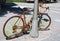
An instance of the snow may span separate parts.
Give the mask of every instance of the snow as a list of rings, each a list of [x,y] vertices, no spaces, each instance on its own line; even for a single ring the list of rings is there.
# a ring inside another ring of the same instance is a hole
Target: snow
[[[39,31],[39,37],[38,38],[33,38],[30,36],[30,34],[27,35],[24,35],[20,37],[11,40],[6,40],[4,35],[3,35],[3,26],[5,22],[10,17],[15,15],[18,15],[18,14],[15,14],[8,11],[8,14],[4,15],[3,17],[0,17],[0,29],[2,29],[0,30],[0,41],[60,41],[60,3],[45,4],[50,7],[49,8],[51,9],[49,10],[48,14],[49,14],[52,20],[51,26],[49,27],[51,29],[46,31]],[[27,6],[27,7],[30,7],[33,8],[33,4],[30,3],[30,4],[29,3],[15,3],[15,4],[18,4],[16,7],[19,7],[21,5],[21,7],[23,6],[23,7],[26,7]],[[32,14],[31,15],[26,15],[28,21],[28,19],[32,17]],[[25,5],[25,4],[27,4]],[[15,6],[14,6],[15,7]],[[31,16],[31,17],[30,17]]]

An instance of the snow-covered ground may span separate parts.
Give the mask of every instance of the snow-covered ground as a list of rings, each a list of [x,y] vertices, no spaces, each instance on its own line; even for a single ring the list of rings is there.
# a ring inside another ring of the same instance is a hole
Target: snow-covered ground
[[[45,4],[51,8],[49,9],[48,13],[50,16],[52,21],[51,24],[50,28],[49,26],[50,30],[44,31],[39,31],[39,37],[37,38],[31,38],[30,34],[28,35],[24,35],[20,37],[10,40],[6,40],[4,35],[3,34],[3,26],[6,20],[10,17],[15,15],[19,15],[17,14],[12,13],[14,12],[10,12],[8,11],[6,15],[5,13],[5,15],[0,17],[0,41],[60,41],[60,3],[54,3],[50,4]],[[14,3],[18,5],[16,6],[12,6],[15,7],[21,7],[21,8],[25,7],[29,7],[33,8],[33,5],[35,4],[29,3]],[[25,16],[29,19],[32,15],[27,15]]]

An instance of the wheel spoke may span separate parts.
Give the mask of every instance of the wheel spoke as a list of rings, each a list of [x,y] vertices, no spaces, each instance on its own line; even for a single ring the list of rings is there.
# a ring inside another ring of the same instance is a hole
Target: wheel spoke
[[[39,30],[46,29],[50,26],[51,23],[51,19],[49,15],[45,14],[43,14],[42,18],[39,22]]]
[[[13,38],[16,36],[14,35],[20,33],[23,25],[23,22],[21,18],[18,17],[20,16],[14,16],[10,18],[9,18],[4,25],[3,32],[4,30],[4,34],[6,37]],[[18,20],[18,18],[19,18],[19,19]]]

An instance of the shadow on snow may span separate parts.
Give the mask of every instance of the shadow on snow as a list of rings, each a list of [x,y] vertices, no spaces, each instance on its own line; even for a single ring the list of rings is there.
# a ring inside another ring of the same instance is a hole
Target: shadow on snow
[[[17,6],[17,4],[13,3],[7,3],[3,6],[2,7],[0,11],[0,17],[5,16],[3,15],[8,14],[7,11],[11,12],[15,14],[21,14],[23,12],[19,12],[23,10],[19,7],[15,8],[17,7],[13,7],[13,6]],[[28,13],[25,14],[30,15]]]

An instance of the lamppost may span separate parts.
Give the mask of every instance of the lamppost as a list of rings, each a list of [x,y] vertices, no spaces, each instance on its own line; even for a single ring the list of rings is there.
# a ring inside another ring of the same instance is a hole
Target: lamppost
[[[32,24],[32,28],[30,34],[30,36],[34,37],[38,37],[39,36],[38,29],[38,20],[37,16],[38,6],[38,0],[34,0],[34,11]]]

